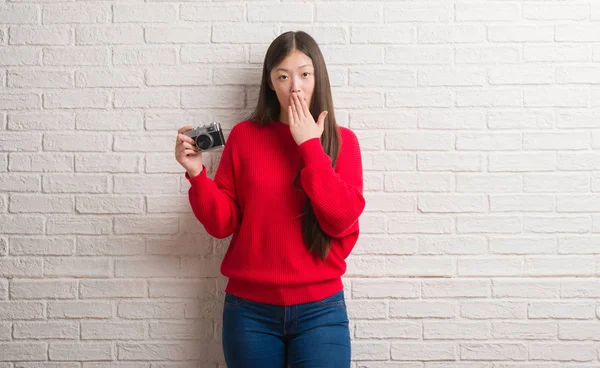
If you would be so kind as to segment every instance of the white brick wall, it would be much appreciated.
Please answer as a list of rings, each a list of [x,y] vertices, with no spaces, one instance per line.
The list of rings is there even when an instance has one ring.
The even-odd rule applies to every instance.
[[[320,43],[329,67],[337,115],[342,125],[352,127],[362,143],[367,207],[361,219],[362,233],[344,276],[353,343],[353,368],[600,368],[600,130],[600,0],[499,0],[246,2],[0,0],[0,368],[224,368],[219,336],[224,280],[218,269],[228,241],[211,239],[194,218],[187,203],[188,184],[172,153],[177,128],[219,120],[228,130],[254,107],[266,47],[280,32],[305,29]],[[207,153],[207,162],[212,176],[220,157]]]

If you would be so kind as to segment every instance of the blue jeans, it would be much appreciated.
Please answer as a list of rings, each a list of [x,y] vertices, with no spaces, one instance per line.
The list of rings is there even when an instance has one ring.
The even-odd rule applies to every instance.
[[[226,293],[223,312],[223,328],[222,333],[223,351],[228,368],[326,368],[349,368],[351,363],[351,346],[349,324],[343,290],[335,294],[319,301],[288,306],[281,306],[254,302]]]

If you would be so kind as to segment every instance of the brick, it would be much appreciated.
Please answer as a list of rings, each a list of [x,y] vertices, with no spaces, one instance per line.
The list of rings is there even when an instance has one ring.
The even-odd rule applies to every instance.
[[[521,13],[521,8],[520,4],[514,3],[505,3],[489,4],[468,3],[464,4],[456,4],[456,21],[515,21],[520,19]]]
[[[83,278],[106,277],[112,276],[112,263],[110,260],[101,258],[95,259],[68,257],[53,257],[44,259],[44,275],[47,277],[79,277]]]
[[[418,38],[419,43],[432,44],[459,43],[473,43],[486,42],[486,27],[483,25],[448,25],[426,24],[421,24],[417,26]]]
[[[455,52],[455,62],[458,64],[473,64],[494,63],[513,64],[521,61],[521,49],[515,46],[503,45],[499,46],[495,45],[486,46],[458,45]]]
[[[165,154],[146,155],[145,166],[144,172],[149,173],[176,173],[178,174],[182,172],[182,168],[177,161],[173,160],[172,154],[167,155]],[[181,209],[183,207],[178,207]]]
[[[142,194],[154,194],[179,193],[180,191],[178,187],[178,176],[161,175],[157,174],[152,176],[152,180],[148,181],[148,175],[143,176],[137,175],[115,176],[114,181],[114,187],[113,192],[116,194],[125,194],[129,193]]]
[[[326,45],[320,47],[328,66],[331,65],[335,65],[346,64],[348,60],[353,60],[353,63],[362,65],[367,64],[383,64],[384,60],[384,53],[383,47],[376,45],[377,46],[365,45],[357,45],[352,47],[345,45]],[[264,59],[264,52],[259,53]],[[391,60],[395,60],[392,56]]]
[[[210,340],[213,334],[213,321],[209,319],[204,319],[204,320],[184,322],[171,322],[167,321],[161,322],[149,322],[149,335],[151,339],[164,340],[195,340],[206,341]]]
[[[397,321],[392,322],[388,321],[382,322],[375,321],[363,322],[359,321],[356,326],[355,335],[357,338],[364,339],[388,339],[392,338],[409,339],[419,339],[421,336],[421,324],[418,322],[395,322]]]
[[[487,28],[489,41],[496,42],[552,42],[555,40],[554,35],[554,25],[546,26],[539,25],[533,26],[528,26],[512,25],[508,26],[504,25],[492,25]]]
[[[523,16],[525,19],[536,20],[582,20],[587,19],[589,12],[588,7],[584,4],[568,4],[538,3],[523,3]]]
[[[177,54],[175,49],[170,47],[144,47],[146,48],[136,47],[117,46],[113,48],[113,64],[117,66],[123,65],[128,66],[133,66],[150,65],[154,66],[159,65],[176,65]]]
[[[230,87],[198,87],[196,88],[190,88],[182,89],[181,96],[181,107],[186,108],[242,108],[244,103],[244,90],[240,88]]]
[[[113,359],[113,348],[111,343],[83,343],[79,342],[77,343],[51,343],[49,346],[48,355],[50,360],[62,360],[67,361],[71,360],[84,361],[109,360]]]
[[[61,5],[47,6],[42,9],[42,19],[44,24],[65,23],[106,23],[110,21],[110,7],[107,5]]]
[[[455,236],[451,237],[447,236],[440,237],[436,236],[421,236],[419,239],[419,248],[419,254],[482,254],[487,253],[487,242],[483,237],[477,236]]]
[[[366,194],[365,197],[367,203],[366,206],[365,211],[370,212],[378,211],[389,212],[411,212],[414,210],[416,203],[413,197],[410,197],[402,195],[392,194],[380,194]]]
[[[110,218],[104,217],[82,216],[59,216],[55,217],[49,217],[46,222],[47,234],[75,234],[98,235],[110,234],[112,227],[112,222]]]
[[[481,158],[478,154],[464,153],[422,153],[417,158],[417,165],[421,171],[481,171],[482,165]]]
[[[16,110],[37,109],[41,107],[41,97],[39,94],[31,92],[32,93],[0,93],[0,106],[7,110]]]
[[[422,282],[422,296],[425,298],[444,298],[467,297],[478,297],[487,298],[490,294],[490,282],[487,280],[473,280],[463,279],[461,280],[433,280],[431,281],[427,280]]]
[[[13,280],[11,282],[10,295],[11,299],[46,299],[50,298],[55,299],[73,299],[76,297],[77,289],[77,281],[44,280],[37,280],[33,281],[23,280]]]
[[[453,343],[443,343],[429,342],[425,343],[411,342],[392,342],[391,347],[391,356],[393,360],[420,361],[456,360],[457,356]]]
[[[487,89],[477,88],[464,88],[456,92],[456,105],[462,107],[519,107],[523,106],[524,95],[521,89],[504,87],[506,88]]]
[[[181,19],[187,21],[193,21],[197,22],[208,21],[206,22],[214,21],[237,22],[245,20],[244,13],[244,6],[242,5],[225,4],[214,5],[206,4],[181,4]],[[273,8],[269,7],[269,13]],[[144,12],[147,12],[145,5]],[[258,8],[259,10],[263,10],[263,8]]]
[[[454,272],[454,267],[452,263],[449,259],[436,258],[432,257],[420,257],[416,256],[408,257],[402,257],[388,256],[385,260],[385,268],[388,275],[395,276],[418,276],[422,277],[439,276],[451,276]]]
[[[0,320],[9,320],[13,321],[22,320],[40,320],[44,318],[44,314],[45,306],[44,302],[30,301],[16,301],[12,300],[10,301],[0,301]]]
[[[121,302],[118,306],[118,316],[127,319],[179,319],[183,318],[184,308],[184,302],[156,301],[141,301],[139,302]]]
[[[79,294],[80,298],[136,298],[145,297],[147,294],[147,288],[145,280],[81,280],[79,287]]]
[[[8,3],[0,6],[0,23],[5,24],[36,24],[39,22],[38,11],[36,5],[30,5],[12,4]]]
[[[467,68],[460,66],[459,67],[449,68],[444,68],[430,67],[419,70],[418,75],[418,85],[426,87],[437,86],[483,86],[486,82],[486,74],[484,69],[475,67],[471,67]],[[424,111],[421,115],[430,116],[436,113],[432,111]],[[471,112],[470,116],[474,116],[476,112]],[[444,126],[438,126],[436,127],[443,128]]]
[[[78,324],[70,322],[48,322],[18,322],[13,324],[13,338],[18,339],[40,340],[47,339],[54,339],[73,340],[78,338],[79,334],[79,328]]]
[[[127,196],[78,196],[76,200],[75,210],[79,213],[96,214],[109,214],[132,213],[140,213],[144,212],[144,205],[141,197]]]
[[[138,44],[143,43],[144,39],[143,29],[141,26],[119,25],[113,25],[103,26],[83,26],[75,28],[75,43],[78,45],[117,45]]]
[[[246,53],[244,47],[240,45],[214,45],[197,45],[189,46],[183,45],[181,48],[181,62],[185,64],[196,63],[242,63],[246,62]],[[0,55],[0,60],[2,60],[1,53]]]
[[[546,298],[550,299],[559,297],[561,287],[560,282],[551,280],[521,279],[497,279],[493,281],[492,289],[493,289],[493,297],[530,298],[535,299]]]
[[[117,345],[118,353],[118,359],[121,360],[163,361],[180,360],[184,360],[184,353],[183,348],[180,344],[172,343],[140,343],[136,344],[130,343],[120,343]]]
[[[523,111],[496,111],[488,113],[488,125],[490,129],[534,129],[536,130],[551,129],[553,126],[555,118],[553,112],[537,110],[531,108]]]
[[[75,248],[75,244],[74,240],[69,238],[45,236],[43,237],[20,237],[12,237],[10,241],[10,254],[18,256],[21,255],[69,255],[73,254]]]
[[[97,47],[53,47],[51,48],[45,48],[43,52],[43,60],[45,65],[52,66],[107,66],[109,62],[109,52],[107,48]]]
[[[492,335],[492,329],[489,323],[483,322],[449,322],[444,321],[440,322],[436,321],[425,321],[423,324],[423,339],[430,340],[446,340],[463,339],[474,340],[489,339]]]
[[[146,83],[150,86],[186,86],[207,85],[211,85],[213,71],[210,69],[202,67],[183,67],[179,66],[175,68],[167,68],[155,69],[149,68],[146,73]],[[216,82],[215,84],[224,84],[218,76],[220,70],[222,74],[230,73],[233,71],[239,71],[240,73],[248,69],[235,69],[229,68],[223,69],[219,68],[215,68]],[[237,79],[240,75],[235,75],[235,78],[231,78],[238,84],[246,84]],[[255,75],[256,80],[260,75]],[[251,80],[248,77],[248,82]]]
[[[143,116],[138,112],[107,112],[100,111],[96,112],[90,112],[78,113],[76,116],[76,128],[79,130],[118,131],[120,130],[125,131],[140,130],[143,124]]]
[[[69,301],[64,302],[60,301],[48,301],[48,318],[67,319],[102,319],[111,318],[113,314],[112,311],[112,306],[110,302],[105,302]]]
[[[523,175],[524,192],[528,192],[532,193],[537,192],[544,193],[542,192],[558,193],[589,192],[589,176],[584,173],[567,173],[563,174],[551,173],[532,173]]]
[[[591,54],[589,46],[585,45],[556,45],[551,44],[547,45],[523,45],[523,59],[527,62],[567,62],[590,61]]]
[[[352,286],[352,296],[354,299],[367,298],[371,299],[382,298],[418,298],[420,294],[420,289],[419,282],[415,281],[393,279],[385,280],[356,279]]]
[[[41,148],[41,135],[37,133],[8,132],[7,132],[4,132],[0,138],[0,149],[3,151],[39,151]]]
[[[391,46],[385,48],[385,58],[386,64],[419,64],[423,65],[436,64],[444,64],[449,63],[452,59],[452,49],[447,46],[420,46],[418,47],[410,45],[412,46]]]
[[[529,67],[521,65],[515,66],[509,65],[511,66],[496,66],[488,68],[488,76],[490,84],[497,85],[520,85],[543,84],[553,84],[555,77],[554,78],[555,73],[554,68],[536,66]]]
[[[390,342],[372,340],[374,341],[357,341],[352,344],[352,360],[357,360],[361,361],[366,360],[376,360],[385,361],[390,359]]]
[[[386,93],[386,98],[385,105],[391,107],[448,107],[453,105],[453,98],[451,92],[446,89],[427,89],[429,88],[417,89],[413,89],[409,90],[401,90],[397,89],[396,92],[392,92]]]
[[[585,233],[591,231],[591,225],[588,217],[580,216],[565,216],[567,215],[559,217],[546,217],[526,216],[523,220],[523,231],[531,233],[558,233],[562,232],[581,233]]]
[[[145,254],[145,240],[135,236],[131,237],[123,236],[117,236],[108,238],[104,238],[80,236],[77,239],[76,255],[81,255],[133,255]]]
[[[526,302],[512,301],[496,301],[492,302],[482,301],[469,301],[460,303],[460,316],[465,318],[478,320],[481,319],[485,320],[492,319],[526,319],[528,306]]]
[[[401,25],[388,25],[382,26],[372,26],[366,25],[352,26],[351,33],[351,42],[357,44],[404,44],[415,43],[417,36],[413,26]]]
[[[79,154],[76,156],[75,167],[75,172],[99,172],[122,173],[132,173],[139,172],[139,168],[141,159],[138,155],[122,154]]]
[[[74,126],[74,114],[66,112],[59,112],[55,113],[51,112],[45,112],[41,113],[33,112],[16,112],[8,115],[8,121],[7,130],[30,130],[34,131],[61,130],[71,130]]]
[[[489,277],[498,276],[522,276],[524,273],[523,261],[519,258],[515,257],[501,257],[497,256],[493,258],[459,258],[457,261],[457,276],[464,276]]]
[[[581,302],[530,302],[528,305],[528,318],[533,319],[592,319],[595,317],[594,308],[594,304],[590,302]]]
[[[141,87],[144,83],[143,71],[139,70],[131,70],[127,68],[120,69],[104,70],[93,70],[76,71],[76,83],[78,87]],[[105,115],[111,114],[115,116],[128,114],[132,115],[135,113],[119,112],[105,113]],[[110,128],[110,125],[98,125],[97,129],[101,130]],[[89,116],[94,113],[83,113],[76,116]]]
[[[173,234],[178,232],[178,218],[170,217],[158,217],[152,218],[141,216],[139,217],[123,217],[115,218],[114,230],[116,234]]]
[[[216,291],[216,286],[214,280],[193,280],[177,279],[177,281],[164,280],[153,280],[149,281],[149,296],[152,298],[192,298],[204,301],[213,299]]]
[[[0,49],[0,63],[4,66],[29,66],[40,65],[41,56],[41,50],[37,48],[32,47],[22,48],[16,48],[12,47],[10,48],[4,48]]]
[[[572,361],[580,361],[578,362],[595,360],[598,357],[596,345],[589,343],[548,342],[540,343],[532,342],[529,346],[529,356],[531,359],[540,360],[540,359],[547,360]]]
[[[144,33],[146,42],[150,44],[182,44],[205,43],[210,43],[211,39],[211,25],[203,26],[198,25],[193,27],[187,26],[151,26],[145,27]]]
[[[178,91],[172,90],[146,90],[142,91],[116,91],[114,94],[114,106],[118,108],[178,108],[180,105],[180,95]]]
[[[489,199],[490,207],[490,212],[511,212],[516,211],[523,212],[527,212],[531,211],[536,212],[553,212],[555,209],[555,201],[553,196],[545,195],[511,194],[503,195],[500,194],[496,195],[491,195]]]
[[[490,153],[489,157],[488,170],[491,172],[520,172],[543,171],[553,171],[556,167],[556,158],[546,154],[534,153]]]
[[[180,272],[180,259],[171,257],[170,258],[129,260],[115,260],[115,273],[116,277],[178,277]]]
[[[140,340],[145,338],[147,334],[146,331],[147,329],[145,323],[137,322],[121,322],[109,323],[105,321],[103,322],[81,322],[81,336],[82,340]]]
[[[461,360],[499,360],[497,359],[523,360],[523,361],[528,359],[528,350],[526,344],[514,343],[466,343],[460,345],[460,356]]]
[[[43,218],[39,216],[21,215],[0,215],[0,233],[9,234],[42,234],[44,229],[44,223]]]
[[[385,23],[404,22],[441,22],[454,20],[454,5],[439,1],[429,3],[409,2],[405,4],[385,3],[383,11]]]
[[[27,361],[28,360],[46,360],[47,343],[37,342],[0,342],[0,360],[4,361],[21,360]]]
[[[40,192],[40,180],[39,176],[35,175],[27,174],[7,174],[5,175],[0,175],[0,190],[4,191],[25,192]]]
[[[74,83],[73,73],[69,71],[45,71],[23,70],[15,70],[13,71],[9,70],[7,77],[7,83],[9,87],[26,88],[69,88],[73,87]]]
[[[72,37],[70,28],[62,26],[22,26],[20,27],[11,27],[9,31],[9,36],[8,43],[11,45],[69,45]]]
[[[137,4],[117,4],[113,5],[113,22],[118,23],[165,23],[177,21],[177,4],[156,4],[148,3],[143,5]],[[187,12],[182,11],[182,15]]]
[[[593,254],[600,253],[596,246],[598,240],[599,240],[597,236],[591,236],[587,235],[583,236],[574,236],[558,237],[558,254]]]
[[[386,319],[388,306],[387,305],[387,301],[354,300],[353,300],[348,300],[350,301],[346,301],[347,306],[347,310],[348,316],[350,320],[367,320]]]
[[[63,92],[47,92],[44,96],[44,107],[49,109],[56,108],[105,108],[109,107],[110,102],[110,98],[107,92],[99,91],[68,91]]]
[[[88,174],[48,174],[43,177],[43,188],[45,193],[108,193],[108,177],[104,175]]]
[[[74,206],[74,202],[73,198],[64,196],[32,195],[14,194],[10,196],[9,207],[9,212],[14,213],[29,213],[33,212],[52,213],[71,213]]]

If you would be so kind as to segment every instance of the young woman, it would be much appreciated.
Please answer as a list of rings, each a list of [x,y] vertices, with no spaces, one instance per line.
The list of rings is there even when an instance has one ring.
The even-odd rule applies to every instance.
[[[323,56],[315,40],[305,32],[283,33],[273,41],[266,53],[257,107],[248,120],[236,124],[228,136],[214,180],[207,176],[201,153],[195,148],[193,140],[180,133],[193,127],[187,126],[179,129],[175,151],[176,159],[186,170],[185,177],[190,181],[189,200],[194,214],[212,237],[223,238],[233,235],[221,266],[221,274],[228,277],[223,313],[222,343],[227,366],[252,368],[315,367],[350,368],[351,351],[349,327],[341,277],[346,271],[345,261],[355,244],[359,234],[358,218],[364,209],[362,163],[359,144],[353,132],[336,124],[329,79]]]

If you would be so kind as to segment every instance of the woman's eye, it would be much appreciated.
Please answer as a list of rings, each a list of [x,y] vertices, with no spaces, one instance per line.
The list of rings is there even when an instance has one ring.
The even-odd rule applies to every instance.
[[[308,76],[309,75],[311,74],[307,72],[304,72],[306,73],[302,73]]]
[[[281,79],[285,77],[288,77],[286,76],[280,76],[279,79]]]

